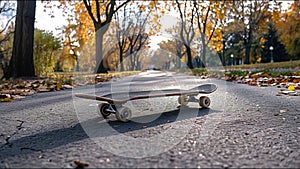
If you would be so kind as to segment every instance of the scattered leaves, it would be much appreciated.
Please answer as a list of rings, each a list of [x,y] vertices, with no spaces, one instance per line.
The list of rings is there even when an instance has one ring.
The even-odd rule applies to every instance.
[[[62,90],[67,89],[72,89],[73,87],[87,85],[92,85],[112,80],[114,77],[114,79],[135,74],[139,71],[135,71],[133,72],[122,72],[118,73],[98,74],[89,74],[61,73],[53,74],[50,78],[45,78],[25,80],[20,79],[16,80],[12,80],[0,81],[0,102],[10,102],[14,99],[20,99],[26,96],[34,94],[40,92],[49,92]]]
[[[289,91],[293,91],[300,90],[300,79],[299,72],[290,72],[292,71],[283,72],[279,73],[274,71],[274,72],[267,70],[260,71],[256,72],[251,72],[239,70],[231,70],[226,72],[225,73],[225,80],[228,81],[234,81],[238,83],[247,84],[253,86],[265,87],[272,86],[276,86],[279,88],[285,88]],[[290,93],[281,92],[276,96],[280,96],[282,94],[286,94],[293,95],[289,92]],[[294,93],[293,94],[294,95],[298,95]]]
[[[80,161],[81,160],[75,160],[73,161],[77,166],[82,168],[83,167],[87,167],[90,165],[88,163]]]

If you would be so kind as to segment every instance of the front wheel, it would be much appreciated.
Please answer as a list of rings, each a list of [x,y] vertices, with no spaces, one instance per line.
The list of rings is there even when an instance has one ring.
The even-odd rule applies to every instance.
[[[210,101],[209,97],[205,96],[201,96],[203,97],[200,97],[199,101],[199,105],[204,108],[208,108],[210,105]]]
[[[119,108],[115,115],[116,115],[116,118],[120,121],[124,122],[128,122],[130,119],[132,115],[132,114],[131,110],[127,107],[121,107],[123,108]]]
[[[106,103],[103,103],[98,106],[99,108],[99,110],[101,114],[103,117],[103,118],[107,119],[106,118],[112,113],[109,111],[110,105]]]

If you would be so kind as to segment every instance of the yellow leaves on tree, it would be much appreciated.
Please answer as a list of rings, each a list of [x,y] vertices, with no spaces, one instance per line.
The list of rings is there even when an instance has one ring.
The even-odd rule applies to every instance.
[[[281,15],[280,22],[276,22],[280,36],[280,41],[284,44],[286,48],[288,53],[292,56],[296,56],[300,54],[300,48],[299,50],[300,42],[300,14],[299,16],[300,10],[299,1],[294,1],[294,2],[290,7],[288,11],[282,14]]]
[[[141,5],[140,8],[141,11],[145,11],[146,10],[144,5]]]

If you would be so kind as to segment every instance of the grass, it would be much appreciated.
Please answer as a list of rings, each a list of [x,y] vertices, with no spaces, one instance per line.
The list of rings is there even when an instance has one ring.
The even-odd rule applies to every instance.
[[[244,69],[292,69],[299,68],[300,70],[300,60],[296,60],[294,61],[279,62],[267,63],[250,64],[244,65],[226,66],[225,67],[226,70]]]
[[[268,63],[253,64],[245,65],[241,65],[231,66],[219,67],[219,70],[224,70],[225,68],[225,76],[231,77],[236,76],[250,76],[259,73],[265,74],[263,75],[268,76],[274,77],[285,76],[300,76],[300,59],[295,61],[280,62]],[[224,71],[217,71],[218,67],[211,67],[215,69],[216,70],[209,70],[204,68],[186,69],[179,69],[175,70],[176,72],[185,73],[201,76],[204,75],[211,75],[213,76],[219,74],[223,74],[224,76]]]

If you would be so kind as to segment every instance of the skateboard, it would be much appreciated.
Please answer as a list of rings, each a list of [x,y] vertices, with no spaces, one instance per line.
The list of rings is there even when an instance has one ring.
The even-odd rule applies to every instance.
[[[100,96],[78,93],[74,95],[77,97],[87,99],[95,100],[105,102],[100,104],[99,105],[99,110],[103,118],[107,118],[109,115],[114,114],[119,121],[126,122],[130,120],[132,114],[131,110],[127,107],[122,105],[130,101],[134,100],[143,99],[161,97],[178,96],[178,103],[183,106],[187,106],[188,102],[198,102],[200,107],[204,108],[208,108],[211,102],[209,97],[205,96],[201,96],[198,100],[196,97],[200,94],[208,94],[214,92],[218,87],[214,84],[203,84],[188,90],[172,89],[163,90],[155,91],[143,91],[125,92],[111,93]]]

